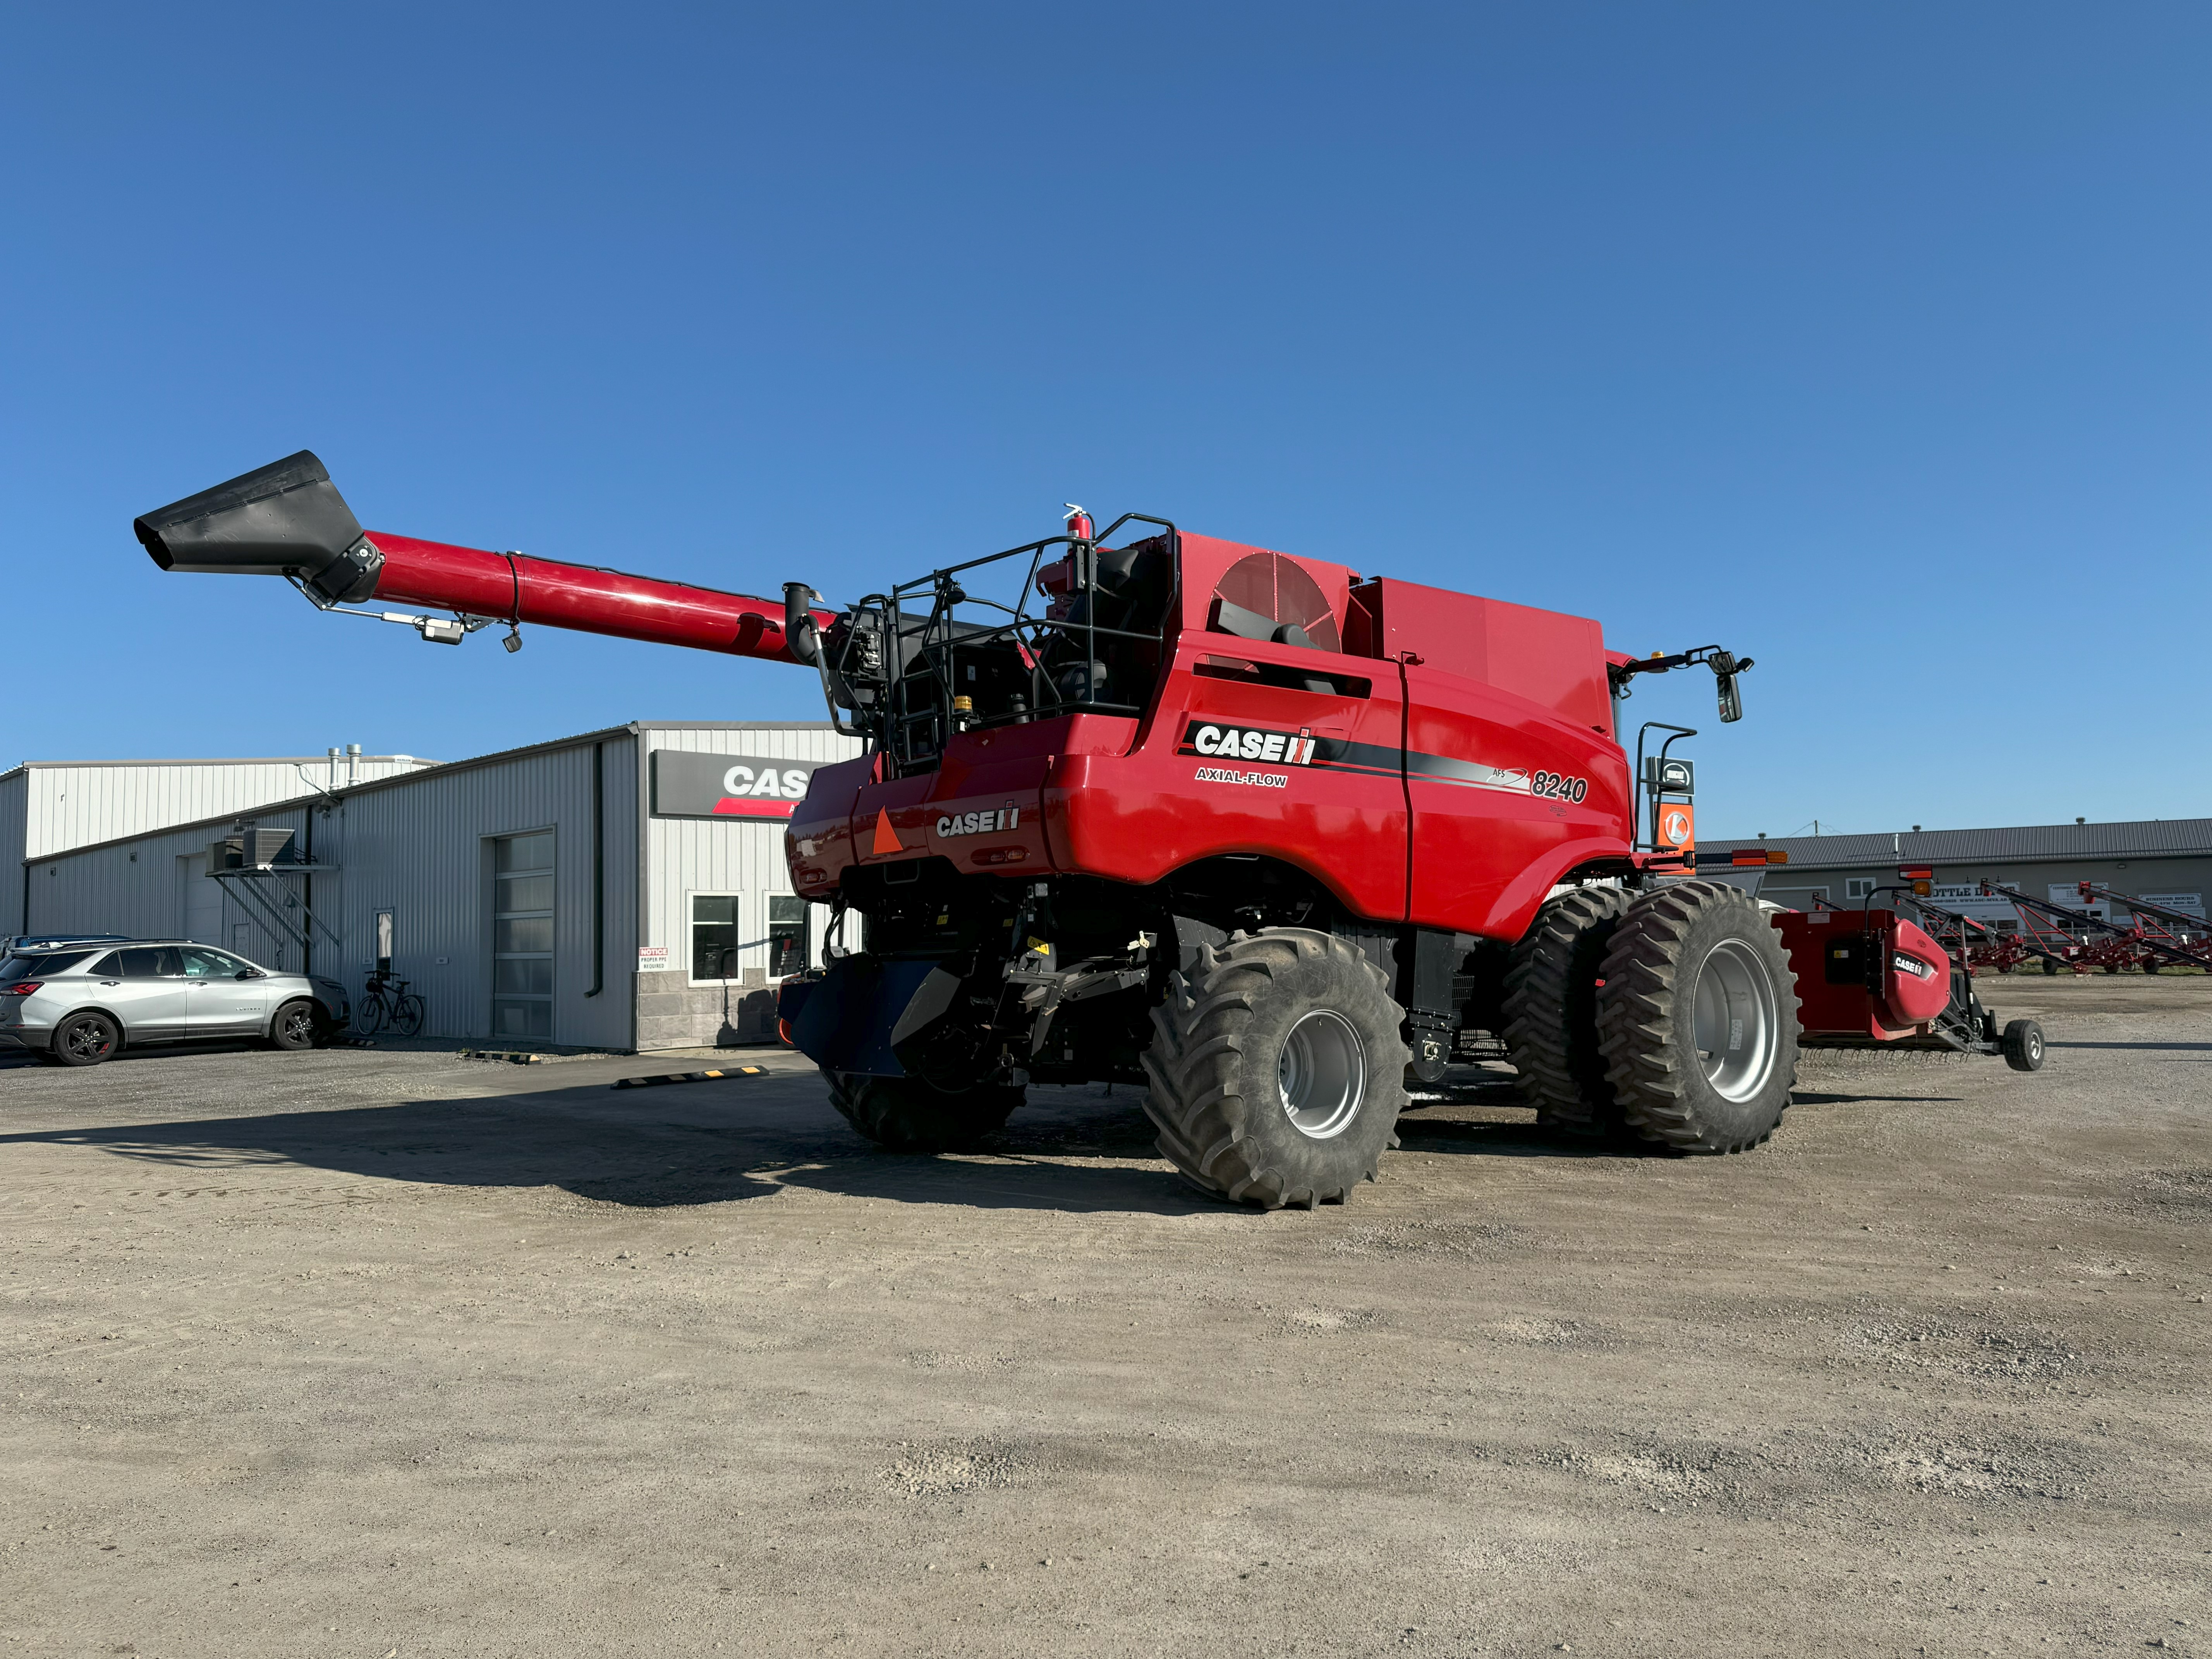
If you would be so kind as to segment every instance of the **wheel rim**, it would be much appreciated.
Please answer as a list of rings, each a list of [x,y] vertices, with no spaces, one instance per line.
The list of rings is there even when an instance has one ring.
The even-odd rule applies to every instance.
[[[312,1020],[305,1012],[295,1011],[284,1021],[284,1033],[288,1039],[295,1042],[306,1040],[312,1036]]]
[[[1766,1086],[1774,1066],[1779,1022],[1778,1000],[1771,972],[1761,954],[1746,940],[1727,939],[1716,945],[1699,966],[1693,1000],[1694,1040],[1708,1084],[1723,1098],[1739,1102],[1755,1097]]]
[[[1322,1141],[1342,1133],[1358,1115],[1364,1097],[1366,1068],[1363,1045],[1351,1024],[1334,1011],[1318,1008],[1300,1018],[1286,1036],[1278,1064],[1279,1090],[1283,1109],[1293,1127],[1308,1138]]]
[[[90,1058],[104,1054],[108,1045],[106,1031],[100,1026],[90,1020],[73,1024],[65,1035],[64,1041],[70,1053],[76,1058]]]

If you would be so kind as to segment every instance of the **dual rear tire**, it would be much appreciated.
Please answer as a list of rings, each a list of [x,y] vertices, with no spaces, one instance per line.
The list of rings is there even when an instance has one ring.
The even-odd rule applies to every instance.
[[[1589,1136],[1631,1137],[1682,1152],[1732,1153],[1761,1144],[1778,1126],[1794,1085],[1798,1057],[1796,982],[1778,935],[1757,903],[1735,887],[1691,880],[1636,897],[1617,890],[1587,888],[1549,900],[1518,947],[1508,976],[1506,1041],[1523,1096],[1546,1126]]]

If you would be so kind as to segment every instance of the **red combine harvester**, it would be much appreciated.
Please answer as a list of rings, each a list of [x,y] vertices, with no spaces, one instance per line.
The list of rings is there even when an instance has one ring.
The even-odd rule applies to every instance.
[[[835,1104],[861,1133],[895,1148],[957,1147],[1003,1124],[1029,1083],[1140,1082],[1164,1155],[1205,1191],[1265,1206],[1338,1200],[1374,1174],[1413,1079],[1438,1079],[1463,1032],[1502,1037],[1524,1096],[1547,1124],[1696,1152],[1740,1152],[1767,1139],[1788,1103],[1798,1059],[1797,990],[1836,933],[1789,953],[1765,909],[1734,886],[1696,880],[1691,764],[1661,750],[1632,776],[1615,714],[1637,676],[1699,665],[1715,673],[1723,721],[1741,718],[1736,678],[1752,665],[1714,646],[1640,659],[1605,650],[1596,622],[1409,583],[1200,535],[1132,513],[1100,532],[1074,508],[1061,534],[934,572],[833,612],[798,582],[777,602],[361,529],[318,460],[306,452],[137,520],[137,535],[164,569],[283,574],[321,609],[414,605],[451,611],[452,618],[368,610],[447,643],[489,624],[538,623],[802,664],[817,674],[837,729],[866,741],[862,757],[818,769],[787,830],[792,880],[807,899],[865,917],[864,948],[783,985],[778,1010],[793,1042],[823,1067]],[[1899,921],[1818,994],[1868,1044],[1948,1031],[1904,965],[1921,946]]]

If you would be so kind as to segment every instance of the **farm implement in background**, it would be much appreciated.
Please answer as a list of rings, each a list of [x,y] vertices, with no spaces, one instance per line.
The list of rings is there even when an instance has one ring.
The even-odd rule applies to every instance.
[[[2021,918],[2021,933],[1997,938],[1972,952],[1972,965],[2009,974],[2024,959],[2040,957],[2047,973],[2102,971],[2115,974],[2138,964],[2149,973],[2164,965],[2191,965],[2212,971],[2212,939],[2206,939],[2204,920],[2086,881],[2077,885],[2084,902],[2124,905],[2133,915],[2128,926],[2090,911],[2036,898],[2002,883],[1983,881],[1981,892],[2011,902]]]

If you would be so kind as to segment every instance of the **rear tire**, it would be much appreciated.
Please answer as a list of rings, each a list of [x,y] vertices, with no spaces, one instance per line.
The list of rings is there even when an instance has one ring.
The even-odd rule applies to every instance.
[[[1358,1183],[1376,1178],[1381,1151],[1395,1145],[1395,1123],[1406,1102],[1403,1078],[1411,1054],[1401,1033],[1403,1012],[1388,993],[1386,975],[1343,939],[1312,930],[1282,928],[1232,937],[1224,945],[1200,945],[1190,967],[1170,975],[1167,999],[1152,1012],[1156,1037],[1142,1060],[1152,1084],[1145,1108],[1159,1131],[1158,1149],[1191,1183],[1211,1194],[1264,1208],[1342,1201]]]
[[[271,1025],[270,1040],[274,1047],[282,1050],[296,1052],[314,1048],[318,1034],[314,1003],[301,1000],[287,1003],[279,1009]]]
[[[1631,907],[1632,896],[1620,890],[1591,886],[1547,901],[1528,933],[1514,948],[1505,979],[1504,1037],[1522,1098],[1537,1111],[1539,1124],[1584,1134],[1617,1132],[1622,1121],[1597,1031],[1598,981],[1619,921]]]
[[[2067,965],[2054,958],[2045,957],[2043,962],[2044,972],[2048,976],[2056,976],[2070,971]]]
[[[2159,973],[2160,964],[2155,959],[2145,958],[2141,963],[2142,971],[2147,975],[2154,975]]]
[[[99,1065],[112,1056],[120,1045],[120,1034],[114,1022],[98,1013],[82,1013],[64,1020],[54,1030],[49,1052],[55,1063],[71,1067]]]
[[[410,994],[400,998],[392,1012],[392,1029],[402,1038],[413,1038],[419,1036],[424,1021],[425,1012],[423,1001],[420,996]]]
[[[1758,904],[1739,889],[1691,880],[1672,884],[1638,899],[1620,921],[1604,963],[1597,1022],[1609,1074],[1626,1124],[1648,1139],[1685,1152],[1737,1153],[1764,1142],[1779,1124],[1794,1083],[1799,1053],[1796,981],[1778,934]]]
[[[824,1068],[833,1105],[866,1138],[896,1152],[933,1153],[966,1149],[1003,1126],[1013,1109],[1023,1103],[1024,1091],[1018,1087],[984,1085],[957,1091],[943,1091],[915,1078],[890,1078],[833,1072]]]
[[[2045,1038],[2039,1024],[2031,1018],[2011,1021],[2006,1027],[2002,1040],[2002,1050],[2007,1064],[2014,1070],[2033,1073],[2043,1068],[2045,1058]]]

